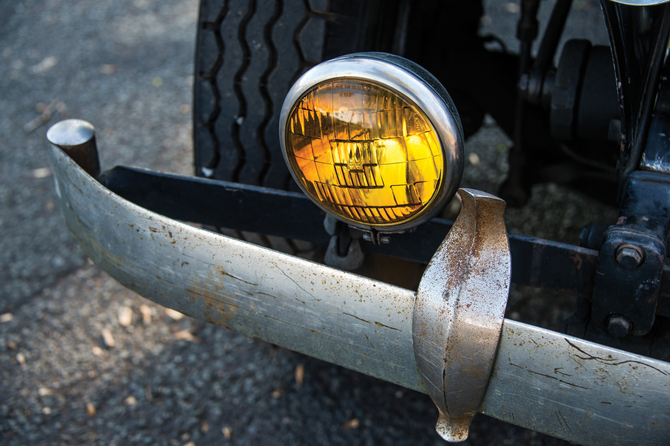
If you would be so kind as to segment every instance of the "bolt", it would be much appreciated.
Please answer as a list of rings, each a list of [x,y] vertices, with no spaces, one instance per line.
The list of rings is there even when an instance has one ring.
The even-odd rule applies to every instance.
[[[390,242],[390,236],[389,236],[384,235],[380,236],[380,244],[389,244]]]
[[[631,270],[636,268],[641,265],[644,259],[644,255],[642,251],[639,247],[633,245],[627,244],[623,244],[618,247],[616,251],[616,259],[618,264],[627,269]]]
[[[372,242],[372,234],[368,233],[363,233],[363,237],[362,235],[363,240],[370,242]]]
[[[620,338],[624,337],[628,335],[632,329],[632,323],[629,319],[624,316],[618,315],[614,315],[609,318],[608,325],[608,330],[609,334],[615,337]]]

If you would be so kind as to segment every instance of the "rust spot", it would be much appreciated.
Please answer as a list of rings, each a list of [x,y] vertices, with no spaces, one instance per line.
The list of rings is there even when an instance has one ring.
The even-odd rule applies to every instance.
[[[220,299],[218,291],[224,287],[221,279],[213,274],[212,270],[208,277],[203,280],[195,279],[187,290],[191,294],[200,297],[204,305],[204,318],[206,322],[227,327],[228,327],[227,321],[240,309],[236,305],[224,302]]]
[[[159,232],[158,231],[158,229],[157,228],[149,227],[149,230],[153,233]]]
[[[575,253],[569,258],[572,260],[573,260],[575,267],[577,270],[581,270],[583,261],[582,257],[577,253]]]

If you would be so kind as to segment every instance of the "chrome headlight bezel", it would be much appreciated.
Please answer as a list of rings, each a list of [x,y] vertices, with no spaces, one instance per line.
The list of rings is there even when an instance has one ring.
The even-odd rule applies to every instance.
[[[381,232],[401,232],[419,225],[436,216],[453,197],[458,189],[462,176],[464,160],[464,139],[460,118],[452,100],[444,88],[435,77],[417,64],[398,56],[382,53],[355,53],[327,61],[315,66],[302,75],[289,90],[282,107],[279,122],[280,141],[282,154],[291,174],[305,194],[309,195],[292,169],[287,152],[286,131],[291,110],[314,86],[332,80],[355,80],[369,82],[390,90],[405,99],[422,111],[430,122],[438,135],[443,154],[443,178],[430,207],[408,221],[402,221],[397,224],[373,225],[345,219],[335,214],[315,200],[315,204],[329,214],[353,227]]]

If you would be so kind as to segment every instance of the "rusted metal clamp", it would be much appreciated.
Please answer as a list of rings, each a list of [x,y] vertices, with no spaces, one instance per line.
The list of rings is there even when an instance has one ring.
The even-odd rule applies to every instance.
[[[433,257],[422,278],[415,301],[413,317],[413,348],[420,374],[428,392],[440,412],[436,430],[446,441],[457,442],[467,439],[470,424],[485,395],[496,354],[511,282],[511,258],[508,239],[503,219],[505,203],[502,199],[480,191],[461,189],[459,193],[463,203],[463,208],[452,229]]]

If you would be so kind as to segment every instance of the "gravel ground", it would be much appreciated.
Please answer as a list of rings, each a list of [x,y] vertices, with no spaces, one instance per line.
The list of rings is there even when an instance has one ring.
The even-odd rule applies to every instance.
[[[226,330],[171,313],[121,287],[88,260],[70,238],[57,211],[45,140],[46,128],[64,117],[86,118],[96,126],[103,170],[119,163],[187,174],[192,172],[190,107],[197,0],[119,0],[111,3],[88,0],[25,0],[0,3],[0,111],[0,231],[0,388],[0,444],[164,444],[169,445],[250,444],[444,444],[433,431],[437,413],[426,396],[256,341]],[[535,186],[529,206],[507,211],[509,230],[575,244],[583,224],[594,221],[612,222],[617,212],[570,191],[551,184]],[[489,121],[466,145],[467,168],[463,185],[494,192],[506,175],[506,152],[512,143]],[[554,328],[569,312],[570,298],[514,287],[507,316]],[[467,444],[560,444],[564,442],[478,415]],[[518,4],[498,1],[492,3],[483,22],[485,32],[513,35]],[[571,23],[570,34],[603,40],[597,2],[574,1],[581,18]],[[552,2],[543,2],[542,13],[546,16]]]

